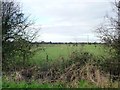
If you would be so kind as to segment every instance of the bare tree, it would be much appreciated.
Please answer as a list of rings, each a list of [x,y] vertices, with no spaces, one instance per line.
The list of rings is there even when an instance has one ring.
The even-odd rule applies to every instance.
[[[106,45],[110,46],[111,48],[112,46],[112,50],[115,50],[115,54],[110,55],[111,57],[109,59],[105,60],[105,62],[103,66],[102,65],[102,69],[110,73],[111,76],[113,80],[114,80],[118,79],[120,82],[120,1],[117,2],[116,0],[115,3],[113,3],[115,7],[114,7],[112,16],[106,16],[106,21],[97,28],[97,33],[100,35],[98,35],[102,41],[104,41]]]
[[[114,7],[114,12],[113,16],[106,16],[106,21],[97,28],[97,33],[100,35],[98,35],[102,41],[103,41],[109,46],[110,46],[115,49],[118,55],[120,55],[120,0],[118,3],[117,0],[114,4],[115,8]]]

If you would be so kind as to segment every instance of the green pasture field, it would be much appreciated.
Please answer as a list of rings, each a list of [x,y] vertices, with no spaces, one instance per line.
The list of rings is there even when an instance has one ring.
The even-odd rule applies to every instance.
[[[36,50],[34,55],[32,59],[31,58],[32,63],[39,64],[42,62],[47,61],[45,60],[51,61],[61,58],[68,59],[71,53],[73,52],[80,51],[78,52],[85,51],[91,53],[93,55],[98,58],[102,56],[102,57],[106,57],[109,56],[109,51],[108,49],[110,48],[103,46],[105,45],[97,44],[92,44],[88,45],[90,44],[86,44],[82,45],[84,44],[79,44],[76,46],[72,44],[43,44],[45,45],[41,45],[37,47],[35,47],[34,46],[33,51]]]

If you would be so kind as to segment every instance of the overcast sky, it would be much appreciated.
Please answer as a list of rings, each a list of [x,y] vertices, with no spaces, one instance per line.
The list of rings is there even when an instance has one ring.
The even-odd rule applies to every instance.
[[[113,0],[21,0],[23,12],[27,15],[31,15],[30,17],[35,20],[35,24],[34,27],[37,28],[41,28],[38,34],[41,35],[35,39],[37,40],[35,41],[42,41],[63,42],[95,42],[100,40],[96,37],[96,33],[94,31],[97,26],[101,23],[103,22],[104,17],[106,14],[111,12],[111,6],[113,5],[109,2]]]

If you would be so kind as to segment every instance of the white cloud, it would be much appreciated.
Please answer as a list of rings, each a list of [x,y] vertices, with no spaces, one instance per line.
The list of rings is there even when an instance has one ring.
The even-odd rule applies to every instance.
[[[109,2],[113,0],[21,0],[21,1],[23,5],[23,9],[26,14],[31,14],[31,17],[36,19],[36,25],[33,26],[39,29],[40,25],[42,29],[41,29],[40,33],[42,37],[39,38],[39,40],[44,39],[42,40],[51,41],[72,41],[76,41],[71,38],[73,37],[77,37],[78,39],[78,41],[85,41],[88,39],[80,38],[79,39],[80,35],[84,35],[86,34],[90,36],[91,36],[91,41],[96,41],[97,39],[94,35],[93,30],[95,26],[99,24],[103,20],[103,16],[108,12],[110,12],[111,6]]]

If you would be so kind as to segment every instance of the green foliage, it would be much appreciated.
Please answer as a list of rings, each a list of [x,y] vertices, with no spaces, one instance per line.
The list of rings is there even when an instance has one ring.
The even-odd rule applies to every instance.
[[[32,54],[30,50],[30,45],[31,47],[30,43],[25,40],[22,39],[17,41],[11,42],[7,42],[7,44],[3,44],[3,48],[4,46],[3,50],[5,50],[4,57],[5,57],[2,62],[3,68],[3,70],[7,70],[8,68],[9,71],[13,69],[14,68],[19,69],[24,66],[25,68],[27,66],[29,62],[28,63],[29,58],[33,55]]]
[[[26,29],[27,28],[33,23],[29,22],[28,21],[28,17],[25,17],[23,13],[22,14],[20,6],[15,2],[13,1],[2,1],[2,56],[3,54],[2,58],[2,61],[3,71],[8,71],[19,68],[20,67],[25,66],[29,63],[27,63],[29,58],[31,54],[30,55],[30,50],[31,46],[29,40],[30,38],[34,38],[32,37],[31,37],[27,34]]]
[[[110,77],[113,81],[118,80],[119,80],[120,69],[119,65],[120,66],[119,60],[118,57],[110,56],[112,57],[107,58],[99,65],[101,69],[102,70],[107,73],[111,75]]]
[[[78,89],[79,88],[98,88],[96,85],[89,82],[85,80],[80,80],[79,85]]]
[[[34,81],[29,84],[28,83],[23,81],[21,82],[16,83],[16,82],[3,81],[3,82],[2,86],[3,84],[2,88],[64,88],[61,83],[46,83],[42,84],[35,81]]]
[[[2,77],[0,75],[0,90],[2,87]]]
[[[50,83],[46,83],[42,84],[37,82],[38,81],[33,81],[30,83],[24,82],[26,81],[17,82],[17,83],[13,81],[9,82],[11,81],[7,81],[4,79],[3,81],[2,88],[71,88],[69,87],[68,87],[67,83],[65,84],[61,82]],[[78,88],[96,88],[98,87],[93,84],[84,80],[80,80],[78,86]]]

